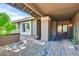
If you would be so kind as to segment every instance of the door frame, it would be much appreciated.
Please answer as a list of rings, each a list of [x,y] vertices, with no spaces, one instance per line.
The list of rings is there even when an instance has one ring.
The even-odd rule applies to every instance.
[[[60,24],[56,22],[56,37],[58,37],[58,30],[57,29],[58,25],[62,25],[62,33],[64,33],[63,30],[63,25],[67,25],[67,32],[68,33],[69,29],[68,28],[68,24]],[[67,35],[67,39],[69,35],[70,34],[68,34]],[[63,37],[61,36],[61,38],[65,38]]]
[[[21,22],[20,27],[20,33],[22,34],[31,35],[31,28],[32,30],[31,25],[31,21],[27,21],[25,22]],[[29,23],[30,24],[30,28],[29,32],[23,32],[23,24],[27,23],[25,24]]]

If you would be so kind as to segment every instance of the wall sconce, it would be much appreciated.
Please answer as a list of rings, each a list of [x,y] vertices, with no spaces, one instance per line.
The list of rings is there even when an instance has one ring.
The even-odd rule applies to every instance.
[[[73,25],[71,24],[67,25],[70,27]]]

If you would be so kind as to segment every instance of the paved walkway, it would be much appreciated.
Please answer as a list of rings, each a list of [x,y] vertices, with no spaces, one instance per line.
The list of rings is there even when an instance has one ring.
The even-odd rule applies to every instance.
[[[16,53],[8,51],[0,51],[0,55],[3,56],[78,56],[79,54],[79,50],[75,50],[75,49],[71,43],[67,40],[57,41],[49,41],[47,42],[43,45],[38,44],[34,42],[32,41],[34,40],[28,40],[27,44],[26,45],[26,49],[24,49]],[[1,48],[0,47],[0,49],[1,49]]]
[[[78,56],[79,54],[79,50],[75,50],[74,45],[73,47],[72,43],[67,40],[64,40],[60,41],[55,41],[53,42],[51,47],[47,55],[50,56]]]

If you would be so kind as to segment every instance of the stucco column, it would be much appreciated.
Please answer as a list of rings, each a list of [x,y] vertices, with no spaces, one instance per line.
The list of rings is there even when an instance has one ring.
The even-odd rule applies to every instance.
[[[37,36],[37,20],[35,19],[36,20],[32,20],[33,26],[32,24],[33,27],[32,32],[33,30],[33,35]]]
[[[46,16],[47,17],[41,17],[41,40],[44,41],[48,41],[50,36],[50,21],[51,21],[50,17]]]

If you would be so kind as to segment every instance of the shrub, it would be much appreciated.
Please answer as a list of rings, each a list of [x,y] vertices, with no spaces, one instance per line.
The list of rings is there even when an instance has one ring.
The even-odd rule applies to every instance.
[[[77,45],[78,44],[78,40],[73,39],[72,41],[73,45]]]
[[[5,13],[0,13],[0,36],[4,36],[10,33],[16,28],[15,25],[16,24],[14,24],[10,21],[10,17]]]

